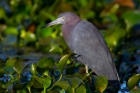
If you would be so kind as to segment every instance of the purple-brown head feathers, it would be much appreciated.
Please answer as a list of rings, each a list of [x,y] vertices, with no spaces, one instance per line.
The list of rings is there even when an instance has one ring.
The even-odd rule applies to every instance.
[[[42,28],[54,25],[61,24],[65,25],[66,24],[75,24],[79,22],[80,20],[81,22],[81,20],[78,15],[75,14],[71,12],[66,12],[59,14],[58,18],[55,20],[42,27]]]

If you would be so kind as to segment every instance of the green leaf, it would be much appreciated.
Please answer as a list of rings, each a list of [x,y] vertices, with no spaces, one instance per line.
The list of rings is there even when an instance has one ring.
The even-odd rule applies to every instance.
[[[75,89],[70,86],[69,86],[66,91],[66,93],[75,93]]]
[[[82,83],[82,80],[78,77],[68,77],[67,79],[71,87],[75,89]]]
[[[79,86],[76,90],[76,93],[86,93],[86,89],[84,85]]]
[[[107,87],[108,83],[107,77],[103,76],[95,76],[95,83],[94,83],[96,90],[102,93]]]
[[[6,12],[4,8],[5,7],[0,7],[0,19],[6,18]],[[1,1],[1,3],[2,3],[2,2]]]
[[[33,87],[37,89],[38,88],[43,88],[42,84],[36,80],[34,80],[33,83]],[[32,78],[34,78],[33,76]]]
[[[36,41],[36,37],[34,33],[30,32],[26,32],[24,39],[28,42],[35,42]]]
[[[33,85],[33,81],[29,81],[28,83],[27,81],[26,88],[28,89],[29,93],[31,93],[30,87]]]
[[[81,7],[84,7],[89,3],[85,0],[81,0],[83,1],[79,1]]]
[[[86,16],[85,14],[82,15],[84,15],[86,19],[90,19],[95,17],[95,12],[94,11],[91,11],[87,12]]]
[[[23,89],[18,91],[16,92],[18,93],[27,93],[25,89]]]
[[[46,37],[51,36],[53,32],[53,28],[49,27],[47,27],[42,29],[40,30],[42,31],[38,31],[38,35],[41,37]]]
[[[8,59],[6,62],[6,66],[14,66],[14,64],[17,60],[19,58],[15,57],[14,58]]]
[[[38,61],[37,66],[41,68],[51,68],[49,69],[53,68],[54,64],[54,60],[53,59],[49,57],[50,58],[43,58]]]
[[[104,16],[102,21],[104,22],[102,23],[108,23],[109,22],[116,23],[118,20],[117,16],[115,15],[117,14],[112,13],[108,13],[104,15],[102,16]]]
[[[18,32],[17,28],[13,27],[7,27],[4,32],[6,35],[11,34],[16,35],[17,37],[18,33]]]
[[[127,83],[129,90],[133,89],[136,85],[137,87],[137,85],[140,80],[140,74],[135,74],[137,75],[132,75],[134,76],[130,77]]]
[[[130,10],[128,11],[127,11],[122,14],[122,18],[124,19],[126,24],[127,24],[127,26],[131,27],[139,23],[140,23],[140,12],[136,10],[134,11],[135,10]]]
[[[26,43],[31,42],[35,42],[36,41],[36,37],[34,33],[28,31],[28,32],[24,30],[21,30],[21,32],[20,36],[24,41]]]
[[[44,93],[46,93],[46,89],[51,85],[51,79],[50,78],[42,77],[35,77],[37,81],[41,83],[42,84],[44,89]]]
[[[8,72],[9,74],[13,74],[15,71],[13,67],[14,66],[7,66],[3,68],[5,69],[4,70]]]
[[[53,91],[47,91],[47,93],[61,93],[61,92],[58,91],[57,90],[53,90]],[[62,92],[62,93],[64,93]]]
[[[59,81],[54,84],[54,86],[56,86],[60,87],[65,90],[67,90],[67,89],[69,86],[69,82],[66,80],[62,81]]]
[[[7,73],[3,68],[0,68],[0,76]]]
[[[15,91],[16,90],[20,90],[24,88],[24,84],[18,83],[17,82],[14,86]]]
[[[49,70],[47,70],[42,74],[45,76],[51,76],[49,74]]]
[[[114,46],[119,45],[117,44],[121,42],[118,40],[120,40],[124,37],[126,36],[126,31],[122,28],[118,27],[120,26],[115,26],[117,27],[113,28],[113,30],[111,29],[106,31],[104,35],[106,41],[109,46]]]
[[[11,92],[13,87],[13,83],[16,81],[13,80],[11,80],[7,82],[3,88],[5,88],[10,92]]]
[[[48,88],[51,84],[51,79],[46,77],[35,77],[37,81],[41,83],[43,86],[43,87]]]
[[[81,75],[82,80],[86,80],[91,78],[89,74],[87,73],[85,73]]]
[[[36,73],[36,64],[31,64],[31,74],[35,75]]]
[[[21,73],[27,64],[24,62],[22,61],[24,60],[19,60],[15,62],[14,65],[14,70],[18,73],[19,77]]]
[[[63,52],[63,51],[60,47],[56,46],[54,46],[48,51],[52,53],[57,53],[62,54]]]
[[[131,91],[130,89],[130,93],[140,93],[140,90],[136,89],[132,89]]]
[[[68,54],[64,56],[59,60],[58,67],[59,72],[62,73],[62,72],[66,65],[67,61],[69,58],[71,54]]]

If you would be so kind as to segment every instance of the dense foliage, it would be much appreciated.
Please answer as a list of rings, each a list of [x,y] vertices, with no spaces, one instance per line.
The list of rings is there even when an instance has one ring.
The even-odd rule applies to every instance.
[[[123,92],[140,93],[140,87],[139,83],[140,77],[140,27],[140,1],[138,0],[134,1],[130,0],[80,0],[1,0],[0,3],[0,93],[40,93],[94,93],[111,91],[118,92],[116,91]],[[86,75],[84,65],[80,63],[75,60],[74,56],[69,49],[66,44],[62,36],[60,26],[56,26],[40,29],[43,25],[57,18],[58,14],[66,11],[70,11],[74,12],[80,16],[83,20],[87,20],[94,24],[100,31],[104,37],[110,49],[120,77],[121,87],[119,90],[110,88],[112,87],[107,87],[108,82],[105,76],[96,76],[92,71],[87,74]]]

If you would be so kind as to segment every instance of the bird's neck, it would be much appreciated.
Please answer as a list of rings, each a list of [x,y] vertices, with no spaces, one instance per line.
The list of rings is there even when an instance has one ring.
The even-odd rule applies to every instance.
[[[78,23],[78,20],[77,22],[69,24],[63,24],[62,27],[62,33],[65,40],[68,46],[71,47],[73,45],[71,44],[72,38],[72,33],[75,27]],[[80,22],[80,21],[79,20],[79,22]]]
[[[68,38],[71,37],[71,34],[75,26],[73,25],[68,25],[66,24],[62,26],[62,33],[64,38],[66,42],[70,39]]]
[[[71,33],[72,33],[75,27],[78,23],[79,22],[75,22],[74,24],[74,22],[70,24],[63,24],[62,27],[62,32],[63,36],[66,41],[70,39],[68,38],[71,37]]]

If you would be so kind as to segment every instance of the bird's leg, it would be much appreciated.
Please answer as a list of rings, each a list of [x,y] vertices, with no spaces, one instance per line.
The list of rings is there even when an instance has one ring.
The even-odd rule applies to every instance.
[[[86,73],[88,73],[88,65],[85,64]]]
[[[85,68],[87,74],[88,72],[88,65],[85,64]],[[75,55],[74,57],[77,61],[78,59],[78,57],[82,56],[80,55]]]

